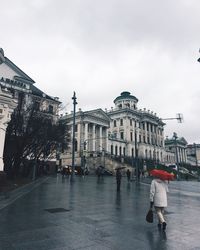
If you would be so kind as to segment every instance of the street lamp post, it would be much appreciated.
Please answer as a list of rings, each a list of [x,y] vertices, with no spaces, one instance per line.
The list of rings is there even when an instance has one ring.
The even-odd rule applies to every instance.
[[[75,169],[75,123],[76,107],[76,103],[77,105],[76,98],[77,100],[76,95],[76,94],[75,91],[72,98],[73,102],[73,120],[72,135],[72,170],[71,177],[70,181],[72,182],[74,181]]]
[[[176,158],[177,172],[177,180],[180,180],[179,175],[179,165],[178,154],[177,143],[177,139],[178,137],[176,133],[174,131],[173,136],[173,137],[175,141],[175,154]]]

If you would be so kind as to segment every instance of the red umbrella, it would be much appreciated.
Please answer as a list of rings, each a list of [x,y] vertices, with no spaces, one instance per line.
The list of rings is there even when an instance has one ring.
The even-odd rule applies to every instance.
[[[156,169],[154,169],[150,171],[150,173],[152,176],[160,178],[162,180],[174,180],[175,176],[173,173],[170,173],[164,170]]]

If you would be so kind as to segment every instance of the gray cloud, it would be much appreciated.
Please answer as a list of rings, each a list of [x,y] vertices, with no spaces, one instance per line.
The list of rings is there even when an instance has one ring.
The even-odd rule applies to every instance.
[[[86,110],[99,107],[104,109],[113,106],[113,100],[124,90],[130,91],[134,95],[139,98],[139,107],[152,110],[162,117],[168,117],[175,116],[178,112],[183,113],[185,120],[184,124],[179,124],[175,121],[166,123],[166,136],[176,131],[190,142],[200,142],[199,131],[200,126],[198,97],[200,92],[199,81],[200,64],[197,63],[200,36],[199,29],[200,18],[199,13],[200,2],[196,0],[174,0],[164,1],[156,0],[152,1],[144,0],[111,0],[107,1],[81,0],[28,0],[5,1],[0,0],[1,12],[1,42],[0,46],[5,50],[5,55],[20,67],[36,81],[39,88],[54,96],[59,96],[69,111],[72,106],[71,99],[74,89],[77,93],[78,106]]]

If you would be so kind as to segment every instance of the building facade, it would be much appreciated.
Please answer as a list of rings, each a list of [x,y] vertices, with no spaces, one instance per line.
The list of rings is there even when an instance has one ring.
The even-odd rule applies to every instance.
[[[110,110],[103,111],[102,109],[98,109],[84,112],[80,110],[75,114],[75,122],[76,126],[75,137],[75,165],[81,165],[82,156],[93,157],[97,154],[116,157],[122,161],[123,163],[125,158],[136,158],[150,160],[165,164],[167,160],[167,156],[164,143],[164,127],[165,123],[154,113],[145,109],[138,109],[138,99],[134,96],[129,93],[131,92],[123,91],[114,101],[115,106]],[[71,165],[72,146],[61,156],[61,165]],[[66,121],[66,123],[69,127],[69,131],[72,131],[73,118],[73,114],[68,114],[60,118]],[[69,145],[72,145],[72,139]]]
[[[189,162],[192,166],[196,166],[199,167],[200,165],[200,144],[192,143],[194,144],[188,144],[187,147],[187,158],[188,164]]]
[[[76,123],[75,130],[75,165],[81,165],[82,163],[83,157],[95,157],[103,151],[108,151],[108,130],[110,122],[110,118],[102,109],[98,109],[84,112],[80,109],[76,114],[76,118],[75,119]],[[61,165],[71,165],[72,147],[72,142],[73,114],[71,113],[60,118],[65,121],[68,128],[68,131],[71,136],[69,146],[66,152],[60,156],[62,161]]]
[[[48,116],[55,123],[58,119],[59,107],[60,103],[57,97],[52,97],[46,94],[35,86],[34,80],[32,79],[18,67],[9,59],[5,56],[2,48],[0,48],[0,87],[1,91],[0,96],[0,105],[1,131],[6,131],[2,126],[6,126],[6,125],[10,118],[10,114],[16,106],[21,108],[20,109],[25,112],[30,106],[34,104],[35,109],[39,112],[44,116]],[[1,160],[1,169],[3,169],[2,157],[4,145],[4,140],[1,140],[0,142],[1,156],[0,154]],[[4,134],[1,133],[2,138],[6,135]]]
[[[138,109],[137,105],[139,100],[128,92],[122,92],[114,101],[115,106],[112,110],[107,113],[111,120],[108,135],[109,133],[109,150],[112,154],[121,156],[136,157],[147,159],[154,159],[155,161],[164,162],[165,155],[164,144],[164,124],[160,118],[154,113],[149,110],[143,109]]]
[[[175,132],[171,138],[166,138],[165,141],[165,145],[166,151],[174,153],[175,157],[174,163],[180,164],[189,162],[188,161],[187,158],[187,141],[182,137],[178,137],[176,133]],[[168,163],[170,160],[171,159],[168,159]]]

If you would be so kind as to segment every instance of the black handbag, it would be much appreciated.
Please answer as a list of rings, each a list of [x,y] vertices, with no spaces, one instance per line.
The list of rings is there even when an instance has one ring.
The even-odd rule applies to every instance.
[[[146,216],[146,221],[149,223],[153,223],[153,213],[152,209],[149,209],[149,210]]]

